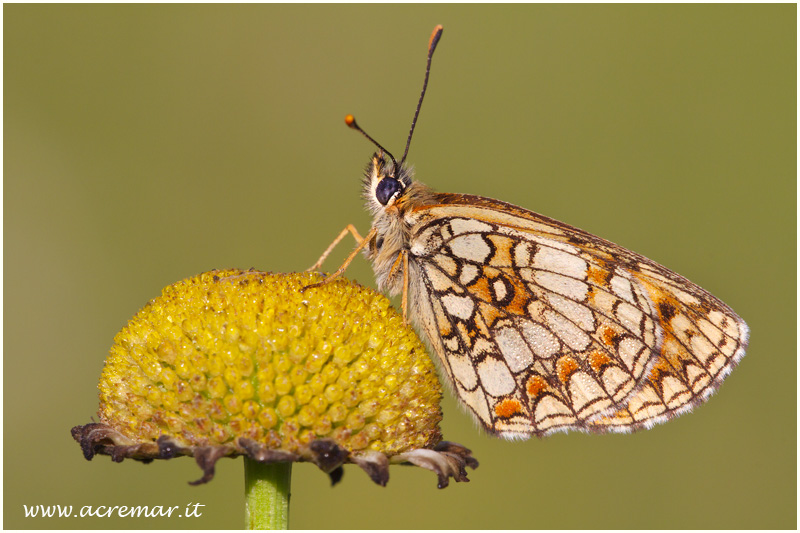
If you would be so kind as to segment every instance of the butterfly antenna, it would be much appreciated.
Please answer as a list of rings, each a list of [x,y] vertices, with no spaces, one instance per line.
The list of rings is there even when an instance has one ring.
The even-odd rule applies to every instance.
[[[391,153],[387,150],[370,136],[357,124],[354,116],[349,114],[345,118],[345,122],[347,126],[359,132],[375,145],[383,152],[385,152],[389,156],[393,163],[395,169],[398,168],[397,162]]]
[[[426,71],[422,91],[411,126],[404,154],[401,160],[401,166],[405,161],[409,150],[410,144],[421,107],[423,99],[425,95],[428,82],[433,54],[443,32],[443,25],[437,25],[434,29],[430,38],[428,49]]]

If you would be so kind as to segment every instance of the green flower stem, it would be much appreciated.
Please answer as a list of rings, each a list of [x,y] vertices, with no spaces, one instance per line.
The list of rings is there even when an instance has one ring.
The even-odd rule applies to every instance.
[[[246,528],[252,530],[267,530],[288,529],[289,505],[292,462],[287,462],[266,464],[255,461],[245,456],[244,461],[245,468]]]

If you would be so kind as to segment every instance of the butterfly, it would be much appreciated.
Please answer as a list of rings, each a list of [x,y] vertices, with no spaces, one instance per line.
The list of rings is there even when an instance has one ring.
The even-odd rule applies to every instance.
[[[391,295],[401,294],[404,317],[409,316],[438,357],[440,368],[457,397],[489,433],[509,439],[543,436],[559,431],[626,432],[653,426],[692,409],[711,395],[744,355],[749,335],[748,326],[730,307],[692,282],[645,257],[569,225],[498,200],[463,194],[438,193],[414,179],[405,161],[429,79],[432,56],[444,28],[436,26],[429,42],[425,79],[404,154],[399,163],[348,115],[345,122],[378,147],[366,170],[362,193],[374,222],[365,238],[351,225],[344,229],[311,269],[318,269],[336,244],[351,233],[359,244],[339,269],[322,283],[336,279],[362,249],[371,261],[379,288]]]

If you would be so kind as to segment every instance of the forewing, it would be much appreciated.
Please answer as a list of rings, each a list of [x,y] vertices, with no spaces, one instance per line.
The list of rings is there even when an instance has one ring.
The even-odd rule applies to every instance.
[[[590,428],[599,431],[629,431],[644,427],[650,427],[689,410],[706,399],[715,391],[744,355],[749,335],[748,326],[728,306],[684,278],[649,261],[641,264],[634,276],[655,303],[663,334],[658,358],[642,387],[628,399],[625,408],[592,421]]]
[[[508,204],[477,197],[441,195],[442,205],[419,208],[412,215],[413,232],[410,244],[412,293],[418,303],[417,316],[459,396],[489,431],[507,437],[542,435],[561,430],[626,431],[662,421],[705,399],[743,354],[748,332],[743,322],[724,304],[690,282],[647,259],[587,233]]]

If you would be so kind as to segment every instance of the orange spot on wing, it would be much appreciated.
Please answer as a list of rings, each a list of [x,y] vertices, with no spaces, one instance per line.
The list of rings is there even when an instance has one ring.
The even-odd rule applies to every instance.
[[[543,394],[548,391],[549,387],[547,381],[542,377],[538,375],[532,375],[528,380],[526,386],[528,394],[533,398],[537,398]]]
[[[483,302],[480,302],[479,305],[480,314],[486,324],[490,327],[492,327],[496,320],[503,317],[504,315],[501,311],[493,306],[487,304]]]
[[[571,356],[565,356],[556,361],[556,372],[560,381],[566,383],[572,374],[580,368],[578,364]]]
[[[482,274],[468,289],[474,296],[482,301],[490,303],[494,301],[493,293],[489,285],[490,281],[496,279],[504,274],[505,281],[511,284],[513,288],[513,298],[511,302],[503,306],[501,309],[507,313],[524,316],[528,315],[527,305],[530,301],[528,290],[523,283],[519,279],[513,268],[496,268],[495,267],[483,267]],[[486,323],[492,323],[488,319]]]
[[[597,351],[590,353],[589,360],[590,365],[595,372],[598,373],[606,366],[612,363],[613,361],[607,354]]]
[[[496,405],[494,409],[497,417],[502,418],[509,418],[515,415],[524,415],[524,410],[520,402],[515,399],[504,399]]]
[[[650,372],[648,379],[652,382],[656,383],[660,380],[663,375],[672,373],[673,369],[667,360],[661,357],[659,357]]]
[[[612,328],[608,326],[604,326],[601,336],[602,340],[606,345],[610,346],[614,346],[618,343],[619,339],[619,334],[612,329]]]
[[[452,332],[451,324],[449,320],[445,315],[440,304],[437,303],[433,305],[435,316],[436,314],[436,322],[439,328],[440,334],[442,337],[450,336]]]
[[[524,316],[528,316],[528,310],[527,308],[530,301],[529,293],[527,288],[521,280],[517,276],[513,269],[502,268],[501,271],[507,274],[505,279],[513,285],[514,295],[512,301],[505,306],[505,310],[512,314]]]
[[[590,264],[587,274],[587,280],[594,284],[599,286],[603,286],[607,285],[607,281],[610,276],[610,272],[598,266]]]
[[[470,350],[472,346],[473,339],[478,333],[477,329],[469,326],[463,322],[458,322],[456,326],[461,335],[463,340],[467,343]]]
[[[484,276],[479,276],[473,284],[468,287],[469,291],[482,301],[491,302],[492,298],[490,290],[488,283],[488,279]]]
[[[493,243],[495,250],[493,255],[489,263],[492,266],[505,267],[513,265],[511,250],[513,242],[510,238],[496,235],[487,235],[488,239]]]

